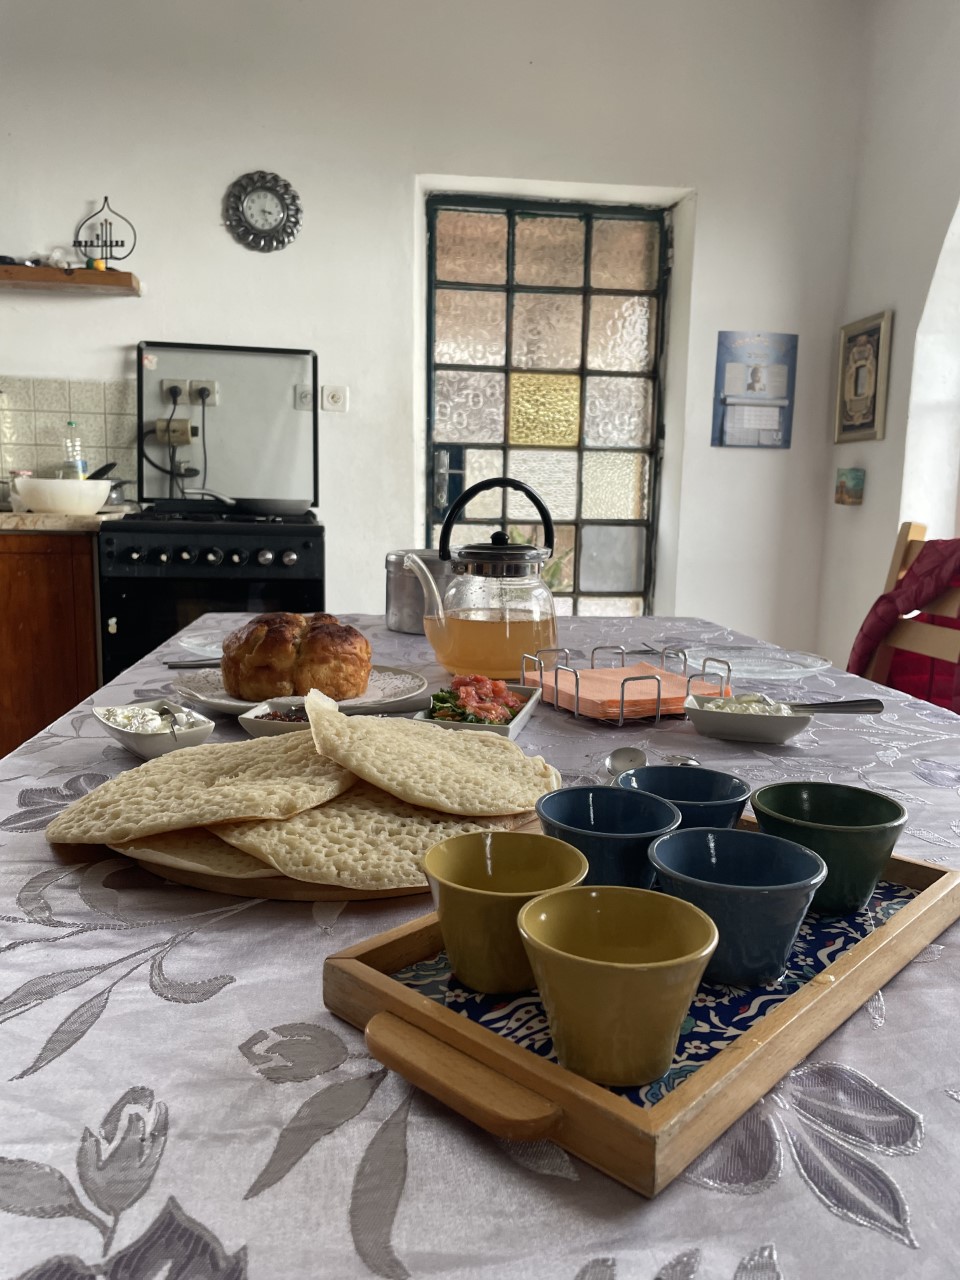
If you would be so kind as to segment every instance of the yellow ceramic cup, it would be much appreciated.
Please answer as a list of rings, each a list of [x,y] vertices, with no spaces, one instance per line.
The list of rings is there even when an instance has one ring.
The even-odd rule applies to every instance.
[[[657,892],[617,886],[584,886],[548,893],[525,904],[517,921],[549,1022],[557,1057],[563,1066],[591,1080],[607,1085],[632,1086],[656,1080],[670,1068],[681,1026],[719,937],[711,918],[691,904]]]
[[[491,831],[458,835],[432,846],[425,855],[424,868],[439,918],[445,948],[454,974],[467,985],[484,993],[509,993],[533,988],[533,976],[517,927],[518,908],[547,890],[579,884],[588,872],[588,861],[578,850],[558,839],[534,833]]]

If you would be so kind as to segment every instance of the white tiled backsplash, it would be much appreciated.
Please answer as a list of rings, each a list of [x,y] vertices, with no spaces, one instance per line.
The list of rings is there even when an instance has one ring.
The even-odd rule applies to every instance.
[[[0,375],[0,476],[7,478],[11,469],[30,469],[35,475],[54,476],[64,461],[64,441],[68,435],[80,436],[84,456],[90,471],[112,460],[117,464],[111,478],[136,482],[136,380],[132,378],[107,381],[70,381],[51,378],[29,378]],[[68,420],[76,424],[68,432]]]

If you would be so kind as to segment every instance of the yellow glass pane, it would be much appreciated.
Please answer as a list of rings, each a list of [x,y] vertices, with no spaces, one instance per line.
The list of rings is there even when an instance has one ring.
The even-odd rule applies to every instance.
[[[574,447],[579,443],[580,425],[580,377],[573,375],[515,373],[510,376],[509,440],[513,445],[565,446]]]

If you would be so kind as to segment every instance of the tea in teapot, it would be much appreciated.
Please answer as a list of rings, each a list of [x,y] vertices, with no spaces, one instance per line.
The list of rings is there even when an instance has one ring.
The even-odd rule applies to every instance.
[[[467,489],[447,512],[440,534],[439,558],[452,561],[454,576],[441,600],[434,578],[414,554],[404,561],[418,574],[426,598],[423,628],[438,660],[453,674],[478,674],[501,679],[518,679],[521,674],[523,655],[557,647],[556,617],[552,594],[539,575],[553,551],[553,524],[547,508],[537,494],[522,482],[507,478],[491,478]],[[497,486],[514,488],[528,495],[544,522],[544,547],[511,544],[504,532],[496,532],[489,543],[480,543],[450,550],[450,530],[466,504],[479,492]]]

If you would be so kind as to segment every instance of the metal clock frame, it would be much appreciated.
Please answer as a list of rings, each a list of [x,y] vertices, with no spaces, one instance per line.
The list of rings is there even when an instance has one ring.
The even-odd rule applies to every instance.
[[[252,171],[236,179],[230,186],[224,196],[223,209],[224,224],[236,240],[251,250],[269,252],[284,248],[296,238],[301,228],[303,210],[299,196],[290,183],[276,174],[263,171]],[[284,219],[278,226],[268,231],[252,227],[243,213],[243,201],[254,190],[268,190],[278,198],[284,209]]]

